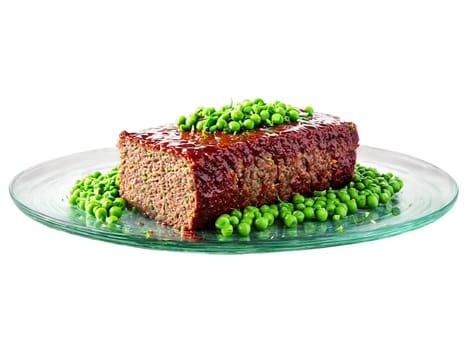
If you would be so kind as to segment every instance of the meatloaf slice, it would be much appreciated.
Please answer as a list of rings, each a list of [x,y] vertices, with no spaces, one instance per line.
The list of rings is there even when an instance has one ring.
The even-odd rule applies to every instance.
[[[224,134],[218,131],[212,134],[193,131],[181,132],[174,124],[136,132],[122,131],[118,145],[121,160],[119,168],[120,195],[132,206],[145,216],[178,228],[195,229],[211,225],[217,216],[234,208],[242,208],[248,205],[258,206],[262,204],[276,202],[278,198],[287,200],[296,193],[307,194],[314,190],[342,187],[352,179],[359,140],[356,125],[350,122],[341,122],[338,117],[316,113],[311,117],[269,128],[262,128],[237,134]]]

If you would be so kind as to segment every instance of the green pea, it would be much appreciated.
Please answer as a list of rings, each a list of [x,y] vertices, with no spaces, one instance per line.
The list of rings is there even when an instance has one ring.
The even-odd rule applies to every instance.
[[[401,189],[403,186],[403,181],[400,177],[396,176],[394,176],[395,182],[396,180],[399,184]]]
[[[366,196],[367,195],[361,194],[356,199],[356,203],[358,208],[361,209],[365,208],[367,199]]]
[[[274,223],[275,219],[274,215],[270,212],[267,212],[263,214],[263,217],[267,219],[268,221],[268,226],[270,226]]]
[[[215,227],[219,229],[227,225],[230,225],[230,218],[229,216],[222,215],[218,217],[215,222]]]
[[[186,117],[184,116],[180,116],[177,121],[177,126],[178,126],[182,125],[186,123]]]
[[[355,184],[355,188],[357,188],[357,190],[361,190],[365,189],[366,186],[365,185],[363,182],[356,182]]]
[[[305,199],[305,197],[303,195],[299,194],[295,194],[292,198],[292,202],[295,204],[304,203]]]
[[[325,206],[327,205],[327,201],[326,197],[318,197],[315,202],[315,204],[320,204],[321,206]]]
[[[282,115],[280,116],[285,116],[286,114],[286,110],[281,106],[280,106],[275,109],[275,113]]]
[[[239,235],[243,236],[247,236],[250,234],[251,230],[251,224],[245,223],[246,222],[241,222],[238,226],[237,228]]]
[[[220,130],[224,129],[227,125],[227,124],[226,120],[222,119],[218,119],[216,123],[217,128]]]
[[[348,210],[349,213],[353,213],[357,211],[357,203],[355,199],[352,199],[346,202]]]
[[[393,180],[389,182],[389,185],[393,188],[394,192],[395,193],[399,192],[401,189],[401,185],[398,181],[394,180]]]
[[[262,214],[263,214],[270,211],[270,206],[266,204],[264,204],[260,206],[259,209]]]
[[[235,216],[240,219],[242,218],[242,213],[241,211],[237,209],[233,209],[231,212],[230,216],[231,214],[231,216]]]
[[[79,201],[78,199],[78,204],[77,204],[79,209],[81,210],[85,210],[86,202],[85,200],[81,199]]]
[[[381,192],[381,187],[377,185],[371,185],[370,187],[369,185],[369,190],[375,194],[378,194],[378,196]]]
[[[348,192],[343,191],[339,191],[338,193],[338,197],[340,201],[345,203],[346,202],[351,199],[351,197]]]
[[[101,207],[100,207],[96,209],[94,214],[97,219],[101,221],[105,221],[107,217],[107,210],[105,208]]]
[[[246,129],[250,130],[254,128],[255,126],[255,122],[251,119],[247,119],[243,121],[243,125]]]
[[[338,214],[334,214],[333,216],[332,214],[332,221],[339,221],[341,218],[342,217]]]
[[[379,203],[378,197],[375,195],[369,195],[367,198],[367,204],[370,209],[373,209],[377,207]]]
[[[123,208],[125,208],[126,204],[125,200],[123,198],[119,197],[120,198],[116,198],[113,202],[113,205],[116,206]]]
[[[297,210],[293,212],[293,215],[297,218],[297,222],[299,223],[303,223],[303,222],[305,218],[305,216],[303,212],[299,210]]]
[[[290,118],[291,121],[297,121],[299,116],[299,113],[294,109],[290,110],[287,113]]]
[[[99,194],[97,194],[93,196],[89,196],[88,199],[98,201],[100,201],[103,197],[104,199],[103,195]],[[108,199],[107,197],[106,199]]]
[[[277,125],[282,124],[284,120],[283,121],[283,116],[281,114],[275,113],[274,113],[271,118],[273,124]]]
[[[198,120],[198,116],[197,116],[193,114],[191,115],[190,115],[186,121],[185,125],[189,126],[190,128],[196,124]]]
[[[229,129],[233,132],[237,132],[239,131],[241,127],[240,123],[239,123],[236,121],[232,121],[227,125],[229,125]]]
[[[295,209],[298,210],[303,211],[306,207],[307,206],[303,203],[300,203],[295,205]]]
[[[396,216],[399,215],[400,215],[400,208],[396,207],[392,208],[392,215]]]
[[[254,222],[255,228],[260,231],[266,230],[268,227],[268,219],[264,217],[258,217]]]
[[[206,122],[205,120],[200,120],[196,123],[196,127],[195,127],[197,131],[201,131],[205,129],[207,127]]]
[[[330,215],[333,215],[335,211],[336,207],[337,206],[333,203],[330,203],[326,205],[326,209]]]
[[[107,210],[108,210],[113,206],[113,202],[111,200],[107,199],[103,199],[101,202],[101,206]]]
[[[254,212],[260,209],[257,209],[259,208],[249,205],[244,208],[244,212]]]
[[[260,125],[262,121],[260,115],[259,115],[255,113],[250,116],[250,119],[254,122],[255,126],[256,126]]]
[[[122,216],[122,208],[117,206],[112,206],[109,210],[109,215],[111,216],[115,216],[119,218]]]
[[[204,116],[208,116],[214,113],[215,112],[215,108],[211,107],[207,107],[206,109],[205,107],[202,113]]]
[[[393,187],[386,183],[381,186],[383,190],[383,192],[389,192],[390,196],[391,196],[395,193]]]
[[[315,211],[316,219],[321,222],[323,222],[327,220],[328,218],[328,213],[326,209],[324,208],[320,208],[316,210]]]
[[[111,200],[113,202],[115,199],[111,192],[107,190],[102,196],[104,198]]]
[[[392,212],[393,207],[391,202],[388,202],[384,204],[384,207],[383,214],[388,214]]]
[[[72,205],[76,205],[79,197],[77,196],[79,195],[72,195],[69,199],[69,203]]]
[[[256,216],[254,212],[250,211],[247,211],[243,213],[243,215],[242,219],[246,219],[247,218],[253,220],[257,217]]]
[[[252,111],[257,114],[259,114],[262,109],[262,106],[259,104],[254,104],[252,107]]]
[[[274,218],[280,217],[279,216],[279,210],[276,206],[275,208],[271,208],[269,212],[270,213],[274,216]]]
[[[285,103],[283,103],[283,102],[279,100],[275,100],[274,102],[274,106],[275,105],[278,107],[280,107],[285,109],[286,107]]]
[[[355,199],[358,195],[358,190],[355,188],[350,188],[348,191],[348,193],[351,199]]]
[[[222,236],[227,237],[231,236],[233,233],[234,229],[232,225],[228,224],[222,226],[220,230]]]
[[[290,209],[283,207],[285,208],[280,208],[279,211],[279,216],[282,220],[283,219],[289,214],[291,214],[291,210],[288,210]]]
[[[245,217],[244,217],[240,220],[240,224],[243,223],[245,223],[249,225],[250,227],[253,223],[254,218],[253,220],[253,218]]]
[[[298,221],[296,216],[292,214],[287,214],[283,219],[285,226],[289,228],[294,227],[297,225]]]
[[[391,196],[386,192],[382,192],[379,198],[379,199],[381,202],[382,203],[386,203],[390,200]]]
[[[110,225],[115,223],[118,222],[119,218],[120,217],[114,216],[112,216],[112,215],[107,218],[107,223]]]
[[[260,113],[261,120],[264,122],[264,121],[269,120],[270,116],[270,114],[268,110],[262,110]]]
[[[366,188],[368,188],[374,184],[373,180],[370,178],[365,178],[363,181],[364,184]]]
[[[285,208],[289,210],[289,211],[293,211],[294,207],[293,203],[287,202],[282,202],[279,204],[279,208]]]
[[[242,111],[243,111],[245,117],[247,117],[252,116],[250,115],[254,113],[252,106],[253,106],[250,102],[249,104],[240,106]]]
[[[306,113],[307,111],[307,114],[311,116],[312,114],[313,116],[313,112],[314,112],[312,107],[311,106],[307,106],[303,109]]]
[[[230,216],[230,224],[235,227],[238,226],[239,222],[239,218],[235,216]]]
[[[243,112],[241,110],[237,109],[238,110],[233,110],[231,113],[231,117],[233,121],[237,121],[237,122],[242,120],[244,116]]]
[[[329,191],[326,196],[329,199],[336,199],[337,197],[336,193],[332,191]]]
[[[96,202],[93,201],[88,203],[85,206],[85,210],[88,214],[93,215],[94,213],[94,209],[100,205]]]
[[[341,217],[343,218],[346,217],[348,212],[347,205],[343,203],[340,203],[336,208],[335,213]]]
[[[306,207],[303,209],[304,219],[307,220],[311,220],[315,218],[315,212],[313,208],[311,207]]]

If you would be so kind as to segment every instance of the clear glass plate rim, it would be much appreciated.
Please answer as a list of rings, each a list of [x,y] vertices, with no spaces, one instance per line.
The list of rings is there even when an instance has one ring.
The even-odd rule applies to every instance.
[[[92,227],[92,234],[90,234],[87,227],[68,221],[53,217],[47,214],[31,209],[16,198],[15,193],[15,184],[21,177],[30,172],[41,167],[46,167],[48,163],[79,156],[91,152],[114,152],[115,148],[102,148],[100,149],[90,150],[77,153],[48,160],[38,164],[31,166],[14,176],[9,185],[9,192],[12,199],[15,204],[21,211],[35,220],[48,226],[54,228],[96,239],[100,239],[97,235],[99,234],[115,240],[125,237],[126,233],[113,232],[107,229],[96,228]],[[366,232],[369,237],[365,240],[361,240],[354,242],[355,238],[342,236],[338,245],[346,244],[369,240],[378,239],[416,229],[429,224],[444,215],[455,203],[459,194],[459,189],[458,185],[451,175],[437,166],[422,160],[400,152],[382,149],[370,146],[361,145],[360,147],[369,151],[382,152],[389,152],[397,156],[415,160],[435,169],[448,179],[453,186],[454,194],[450,200],[432,212],[424,216],[396,224],[392,224],[373,229]],[[151,240],[151,246],[158,242],[167,249],[170,245],[174,245],[180,248],[187,247],[193,248],[193,245],[203,245],[207,244],[212,248],[213,242],[194,241],[188,240]],[[229,247],[237,250],[249,245],[248,242],[219,242],[220,251],[228,253]],[[284,241],[268,240],[254,242],[254,246],[282,246]],[[297,240],[304,243],[310,240],[319,240],[326,241],[328,237],[301,237],[299,238],[291,238],[291,240]],[[126,241],[121,244],[140,246],[145,245],[140,242],[136,242]],[[289,250],[305,249],[311,249],[305,246],[304,248],[291,247]],[[381,232],[385,232],[383,236],[377,235]],[[406,231],[405,226],[410,226]]]

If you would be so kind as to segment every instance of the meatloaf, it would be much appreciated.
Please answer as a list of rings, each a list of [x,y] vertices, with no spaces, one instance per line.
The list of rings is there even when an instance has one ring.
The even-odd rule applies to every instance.
[[[342,187],[352,180],[359,138],[355,124],[350,122],[342,122],[338,117],[314,112],[312,117],[272,127],[264,127],[235,135],[218,131],[212,134],[195,131],[181,131],[173,124],[136,132],[121,132],[118,144],[121,159],[119,169],[120,194],[130,206],[135,207],[141,214],[165,224],[172,225],[179,229],[197,229],[211,225],[217,216],[234,208],[243,208],[249,205],[257,206],[277,202],[278,198],[288,201],[295,193],[307,194],[315,190]]]

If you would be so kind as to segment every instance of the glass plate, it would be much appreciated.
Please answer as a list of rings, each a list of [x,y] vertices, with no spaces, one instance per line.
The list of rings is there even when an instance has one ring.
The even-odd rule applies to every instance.
[[[438,219],[450,209],[457,199],[458,189],[456,182],[444,171],[430,164],[407,155],[361,145],[358,150],[358,162],[363,165],[375,167],[381,172],[391,172],[401,177],[404,181],[404,187],[392,200],[392,206],[400,208],[400,215],[392,215],[391,208],[381,206],[370,213],[361,211],[336,224],[331,222],[325,223],[307,222],[293,229],[288,229],[275,225],[266,231],[260,232],[252,232],[249,237],[244,238],[237,235],[227,238],[220,236],[213,230],[197,230],[191,233],[180,233],[168,226],[163,226],[136,213],[126,210],[118,224],[106,225],[76,208],[69,206],[67,196],[70,189],[77,179],[97,170],[104,172],[118,164],[119,158],[118,150],[114,148],[102,149],[84,152],[48,161],[32,167],[18,174],[10,184],[10,193],[13,200],[20,210],[32,218],[50,227],[86,237],[116,243],[146,248],[181,251],[194,251],[212,253],[246,253],[284,251],[325,247],[362,242],[391,236],[421,227]],[[344,232],[336,232],[336,225],[344,225]]]

